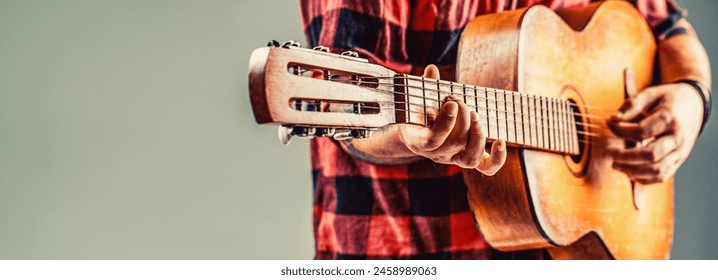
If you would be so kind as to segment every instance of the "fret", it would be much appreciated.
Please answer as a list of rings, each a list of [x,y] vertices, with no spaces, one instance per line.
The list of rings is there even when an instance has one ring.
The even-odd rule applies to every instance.
[[[542,146],[545,150],[547,148],[547,144],[546,142],[544,121],[543,106],[543,98],[541,97],[539,97],[539,114],[540,116],[539,121],[541,129],[541,136]]]
[[[549,116],[545,112],[546,108],[545,106],[546,101],[543,97],[539,97],[539,105],[541,108],[541,137],[543,137],[544,147],[545,149],[549,149],[551,146],[551,144],[549,144],[548,133],[548,120],[545,118]]]
[[[572,108],[572,115],[571,119],[572,125],[572,131],[573,131],[572,135],[574,140],[572,142],[574,143],[574,147],[573,151],[576,153],[580,152],[579,151],[580,143],[577,142],[579,138],[579,136],[577,132],[576,118],[577,117],[573,115],[574,110]],[[577,109],[576,112],[578,111]]]
[[[562,141],[561,132],[560,111],[560,109],[559,104],[557,99],[552,99],[552,101],[554,108],[554,115],[555,127],[555,131],[557,142],[556,150],[558,151],[561,150]]]
[[[513,131],[514,135],[514,143],[518,143],[519,141],[519,123],[516,117],[516,112],[518,112],[518,110],[516,110],[516,95],[512,93],[511,96],[511,108],[513,111],[514,123],[514,127]]]
[[[551,99],[552,98],[547,98],[547,102],[549,129],[549,137],[550,149],[553,150],[555,149],[557,145],[555,135],[555,125],[554,120],[555,122],[553,103]]]
[[[569,141],[568,124],[567,117],[566,102],[562,100],[562,109],[563,113],[562,118],[564,126],[563,134],[564,136],[565,142],[564,147],[564,151],[567,152],[570,150],[569,145],[570,145]]]
[[[453,86],[451,82],[445,83],[446,82],[443,82],[439,83],[438,87],[441,94],[441,97],[440,97],[442,101],[447,99],[446,98],[450,95],[453,95],[453,89],[452,91]]]
[[[529,95],[525,95],[526,113],[526,122],[528,129],[528,137],[529,139],[528,144],[533,146],[537,145],[536,139],[534,137],[534,128],[532,127],[532,123],[531,98]]]
[[[436,80],[436,85],[437,103],[438,107],[437,110],[441,110],[440,109],[442,105],[441,96],[441,90],[439,80]]]
[[[525,132],[526,122],[523,120],[525,119],[524,114],[524,108],[523,95],[519,94],[519,101],[521,110],[520,113],[521,118],[522,136],[522,144],[527,144],[526,139]],[[530,137],[529,135],[529,139],[530,141]]]
[[[568,101],[564,101],[564,106],[565,132],[567,144],[566,145],[567,152],[571,152],[571,144],[572,144],[570,132],[570,120],[569,122],[570,111],[568,105]]]
[[[478,95],[476,86],[471,86],[472,90],[473,88],[474,102],[474,106],[476,113],[480,116],[479,112]]]
[[[429,125],[429,119],[430,117],[427,109],[430,108],[426,102],[426,98],[424,98],[426,94],[424,86],[424,79],[421,77],[412,77],[405,80],[406,88],[405,92],[407,95],[406,103],[407,123],[412,123],[422,125]],[[420,97],[422,100],[418,100]]]
[[[508,118],[508,114],[506,98],[506,94],[505,90],[502,90],[503,94],[502,93],[502,98],[504,110],[504,115],[505,129],[506,136],[504,139],[507,141],[509,141],[509,134],[508,136],[509,131]]]
[[[556,102],[557,101],[552,98],[551,99],[551,124],[552,126],[551,135],[553,138],[553,148],[554,150],[558,150],[560,145],[561,145],[561,141],[560,135],[558,132],[558,108],[556,108]]]
[[[568,136],[569,146],[568,144],[571,153],[573,153],[575,148],[576,148],[576,144],[573,139],[574,139],[574,135],[575,135],[573,131],[574,128],[573,123],[573,108],[571,108],[571,104],[572,103],[568,102],[566,104],[566,108],[567,112],[566,112],[568,120]]]
[[[549,118],[548,113],[548,99],[542,97],[541,100],[543,104],[543,110],[542,112],[545,118],[541,121],[545,123],[545,125],[546,141],[546,149],[551,149],[551,135],[549,129],[551,128],[549,125],[549,120],[552,118]]]
[[[408,117],[409,112],[406,109],[406,100],[405,102],[406,94],[409,89],[407,85],[408,79],[406,79],[406,75],[397,76],[394,80],[396,93],[394,95],[395,122],[400,123],[405,123]]]
[[[524,139],[525,138],[523,134],[523,128],[522,115],[520,115],[521,109],[521,105],[520,100],[521,96],[516,93],[512,93],[512,99],[514,111],[515,129],[515,133],[516,143],[524,144],[522,139]],[[516,102],[516,97],[518,96],[519,98],[519,102]],[[518,110],[517,108],[518,105]]]
[[[565,148],[565,152],[570,152],[571,148],[570,149],[571,144],[570,137],[569,129],[568,112],[569,112],[567,106],[568,102],[563,101],[564,121],[564,133],[566,141]]]
[[[428,126],[428,118],[426,100],[426,94],[425,81],[423,75],[421,78],[422,102],[423,104],[423,113],[424,125],[427,126]]]
[[[519,102],[519,108],[520,106],[519,116],[521,116],[520,122],[521,126],[521,144],[526,144],[525,127],[524,117],[523,96],[519,93],[518,92]]]
[[[563,148],[564,152],[568,151],[568,122],[566,122],[566,103],[565,101],[561,101],[561,111],[564,113],[561,115],[561,119],[563,124]]]
[[[486,113],[487,127],[487,137],[491,138],[491,132],[489,108],[488,97],[488,93],[486,88],[484,88],[484,97]]]
[[[534,114],[534,123],[535,125],[534,132],[536,136],[536,142],[538,146],[543,148],[543,139],[540,138],[538,134],[539,134],[539,121],[538,117],[539,115],[537,112],[538,107],[537,106],[537,97],[533,97],[534,109],[533,108]]]
[[[478,95],[478,94],[476,86],[472,86],[471,88],[473,89],[474,101],[475,109],[476,113],[480,116],[479,112]]]
[[[556,99],[555,102],[556,102],[557,112],[557,120],[559,131],[558,129],[559,141],[560,145],[558,150],[563,150],[565,146],[565,140],[563,132],[564,131],[562,103],[560,100]]]
[[[411,119],[412,111],[410,108],[411,103],[409,98],[410,94],[409,95],[409,90],[405,90],[405,98],[404,103],[405,101],[405,107],[407,119],[406,121],[407,123],[411,123]]]
[[[547,136],[549,144],[549,149],[553,150],[555,145],[555,140],[553,136],[553,125],[552,120],[553,122],[552,113],[552,103],[549,98],[545,98],[547,110],[546,114],[547,116],[547,123],[548,127],[547,131],[548,135]]]
[[[578,141],[579,137],[578,132],[577,121],[577,116],[574,115],[575,112],[578,112],[578,108],[574,109],[572,108],[571,118],[572,128],[573,133],[572,134],[574,145],[574,153],[578,153],[579,152],[580,144]],[[578,121],[582,121],[579,117]],[[576,105],[573,106],[577,106],[577,103]]]
[[[461,92],[464,96],[464,105],[465,103],[468,107],[469,103],[466,103],[466,87],[465,85],[461,85]]]

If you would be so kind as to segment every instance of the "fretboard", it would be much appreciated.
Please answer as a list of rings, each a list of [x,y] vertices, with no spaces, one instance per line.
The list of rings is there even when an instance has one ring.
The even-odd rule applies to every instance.
[[[478,113],[484,134],[490,139],[503,139],[510,144],[571,154],[578,154],[579,150],[578,134],[575,115],[572,104],[567,101],[551,98],[530,95],[512,91],[468,85],[447,81],[431,79],[408,75],[400,75],[394,78],[396,123],[410,123],[428,126],[440,107],[444,104],[446,97],[450,95],[458,96],[471,109]]]

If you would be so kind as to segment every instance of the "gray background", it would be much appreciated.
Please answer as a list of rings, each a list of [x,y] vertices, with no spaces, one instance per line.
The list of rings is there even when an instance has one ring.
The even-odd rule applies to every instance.
[[[264,45],[268,39],[303,39],[297,1],[158,1],[29,1],[0,1],[0,259],[306,259],[312,257],[311,192],[307,141],[296,141],[286,148],[276,141],[276,127],[260,127],[254,123],[248,102],[246,70],[250,50]],[[718,243],[712,230],[718,229],[714,199],[718,197],[716,163],[718,129],[714,124],[703,134],[693,154],[676,176],[676,230],[673,259],[718,259]],[[714,61],[718,60],[714,12],[718,10],[717,1],[680,1],[690,12],[689,19],[693,22]]]

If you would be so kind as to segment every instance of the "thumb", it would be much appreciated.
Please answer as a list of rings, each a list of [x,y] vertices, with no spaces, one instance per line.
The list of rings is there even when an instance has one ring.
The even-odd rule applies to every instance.
[[[436,80],[440,79],[440,75],[439,70],[434,64],[431,64],[426,67],[422,76],[423,77],[425,78],[438,79]]]

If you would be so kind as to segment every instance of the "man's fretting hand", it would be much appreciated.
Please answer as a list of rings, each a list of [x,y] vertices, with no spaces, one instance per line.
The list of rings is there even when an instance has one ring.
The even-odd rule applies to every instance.
[[[430,159],[435,162],[445,164],[452,164],[469,169],[475,169],[486,175],[493,175],[504,165],[506,158],[506,143],[502,140],[497,140],[493,142],[490,154],[485,151],[486,137],[482,131],[478,114],[472,110],[457,97],[452,95],[448,97],[436,116],[433,124],[430,128],[412,125],[401,125],[400,130],[401,141],[412,153]],[[438,68],[432,64],[425,68],[423,78],[440,79]]]

